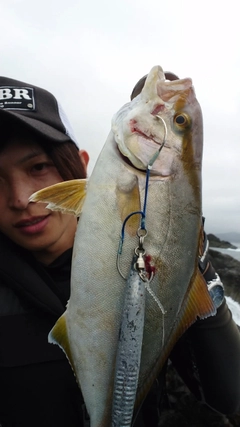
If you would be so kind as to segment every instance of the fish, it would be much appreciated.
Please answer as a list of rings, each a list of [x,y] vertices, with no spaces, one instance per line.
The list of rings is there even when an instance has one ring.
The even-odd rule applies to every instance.
[[[206,283],[198,268],[198,261],[203,249],[202,202],[202,174],[203,124],[201,108],[190,78],[167,80],[161,65],[156,65],[149,71],[142,92],[113,115],[110,132],[88,181],[78,180],[58,184],[57,191],[52,187],[41,190],[30,197],[30,201],[50,203],[50,208],[67,212],[68,193],[76,193],[71,208],[79,212],[77,199],[82,206],[74,242],[71,275],[71,293],[65,312],[56,323],[49,335],[49,340],[62,348],[71,364],[82,393],[90,419],[90,427],[105,427],[116,426],[112,419],[113,399],[115,390],[116,362],[126,289],[134,254],[144,266],[137,271],[145,284],[145,292],[143,332],[134,414],[138,411],[153,383],[160,373],[172,349],[179,338],[197,319],[203,319],[217,312],[207,288]],[[60,206],[63,198],[65,207]],[[68,190],[73,185],[73,191]]]

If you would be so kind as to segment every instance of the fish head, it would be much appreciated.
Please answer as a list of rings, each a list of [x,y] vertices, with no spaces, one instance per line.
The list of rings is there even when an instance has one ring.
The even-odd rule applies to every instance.
[[[151,173],[162,178],[174,177],[181,170],[197,169],[201,170],[203,135],[202,115],[200,106],[196,98],[191,78],[168,80],[161,66],[154,66],[148,74],[142,92],[130,102],[124,105],[114,116],[112,120],[112,130],[121,155],[135,168],[145,171],[151,164]]]

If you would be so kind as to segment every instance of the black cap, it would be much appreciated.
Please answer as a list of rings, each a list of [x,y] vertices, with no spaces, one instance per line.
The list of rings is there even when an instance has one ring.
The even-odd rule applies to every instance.
[[[55,97],[49,92],[43,89],[33,85],[5,77],[0,77],[0,123],[4,118],[17,123],[21,123],[44,137],[48,138],[57,143],[71,141],[78,145],[67,117]]]

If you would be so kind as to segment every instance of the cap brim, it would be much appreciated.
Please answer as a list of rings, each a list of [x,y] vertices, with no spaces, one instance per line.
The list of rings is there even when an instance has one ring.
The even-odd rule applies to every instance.
[[[73,142],[69,136],[50,126],[49,125],[32,118],[18,114],[13,111],[5,110],[0,110],[0,121],[2,117],[3,118],[9,121],[13,121],[17,124],[18,123],[24,125],[29,129],[38,134],[44,138],[48,138],[57,143],[61,143],[69,141]]]

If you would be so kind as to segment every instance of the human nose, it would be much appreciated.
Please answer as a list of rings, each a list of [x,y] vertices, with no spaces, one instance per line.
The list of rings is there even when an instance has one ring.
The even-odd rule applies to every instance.
[[[29,203],[29,197],[32,193],[33,192],[29,187],[26,182],[22,182],[21,180],[17,180],[10,184],[9,195],[8,199],[9,201],[9,207],[13,209],[17,209],[21,210],[26,209]]]

